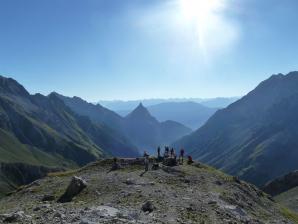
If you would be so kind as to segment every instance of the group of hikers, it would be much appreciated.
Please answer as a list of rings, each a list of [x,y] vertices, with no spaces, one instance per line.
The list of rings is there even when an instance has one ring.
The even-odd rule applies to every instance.
[[[153,169],[158,169],[159,165],[159,162],[163,162],[163,166],[164,165],[168,166],[166,162],[170,162],[172,164],[169,166],[175,166],[179,164],[183,166],[185,154],[185,150],[184,149],[180,149],[178,160],[177,161],[177,157],[175,149],[167,146],[165,146],[163,154],[163,156],[161,152],[161,147],[157,147],[157,158],[152,158],[154,162],[152,168]],[[144,156],[145,174],[148,170],[149,172],[150,159],[150,155],[145,151],[143,156]],[[117,170],[121,168],[120,163],[119,165],[118,160],[116,157],[113,159],[113,163],[111,168],[108,172],[109,174],[109,172]],[[187,164],[189,165],[195,162],[193,160],[189,154],[187,157]]]
[[[158,147],[157,150],[157,161],[163,161],[170,158],[171,159],[175,160],[173,161],[180,163],[178,164],[183,165],[184,161],[185,154],[185,150],[183,149],[184,148],[180,149],[178,160],[177,162],[177,156],[175,149],[167,146],[165,146],[163,154],[163,156],[162,157],[161,151],[161,147]],[[150,156],[145,150],[144,155],[144,159],[145,171],[148,171],[149,169],[149,156]],[[188,158],[187,163],[189,165],[193,163],[193,160],[191,156],[190,155],[186,158]]]

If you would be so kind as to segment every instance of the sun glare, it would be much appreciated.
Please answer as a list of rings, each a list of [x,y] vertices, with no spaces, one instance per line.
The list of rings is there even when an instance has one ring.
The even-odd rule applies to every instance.
[[[193,31],[197,37],[199,46],[203,55],[207,57],[212,54],[212,50],[214,52],[228,44],[235,39],[235,31],[227,21],[224,17],[223,13],[226,8],[226,0],[178,0],[179,4],[180,11],[182,15],[182,20],[186,24],[191,25]]]
[[[203,20],[207,21],[209,17],[213,14],[223,6],[222,1],[223,0],[180,0],[180,5],[182,12],[185,17],[186,18],[190,20],[195,20],[198,22],[202,22]]]

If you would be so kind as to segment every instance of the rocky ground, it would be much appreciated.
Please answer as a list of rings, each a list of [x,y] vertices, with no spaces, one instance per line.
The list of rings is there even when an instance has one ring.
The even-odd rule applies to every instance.
[[[114,223],[207,223],[213,224],[228,223],[241,223],[297,223],[297,215],[274,202],[272,198],[255,187],[202,164],[186,165],[174,167],[164,167],[144,173],[139,160],[122,160],[122,169],[110,172],[111,160],[106,160],[91,164],[79,170],[52,174],[45,178],[37,181],[4,198],[0,202],[0,223],[73,223],[77,224]],[[68,203],[58,203],[57,201],[67,188],[73,176],[77,176],[87,181],[87,187]]]

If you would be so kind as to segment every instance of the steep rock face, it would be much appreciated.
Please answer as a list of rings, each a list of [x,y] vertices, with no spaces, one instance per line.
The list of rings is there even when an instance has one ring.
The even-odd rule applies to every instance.
[[[297,119],[294,115],[298,105],[297,99],[298,89],[298,72],[293,72],[286,75],[275,75],[263,82],[256,88],[244,97],[224,109],[218,111],[208,121],[204,126],[192,134],[178,141],[174,145],[180,147],[185,147],[195,158],[222,169],[234,175],[237,175],[249,181],[261,186],[268,181],[298,168],[298,164],[295,162],[298,157],[297,149]]]
[[[73,223],[152,223],[238,223],[295,223],[298,216],[272,201],[267,195],[252,185],[226,175],[212,168],[202,164],[184,165],[173,167],[164,167],[160,169],[148,172],[140,176],[144,169],[140,165],[140,160],[133,159],[129,160],[122,159],[118,161],[122,169],[108,173],[112,165],[112,160],[106,160],[93,163],[77,171],[53,174],[39,181],[34,185],[25,186],[19,191],[0,201],[0,222],[5,218],[17,213],[23,213],[27,223],[35,222],[52,224],[58,222]],[[55,201],[41,202],[45,195],[50,195],[58,199],[69,187],[69,183],[74,175],[87,182],[83,191],[76,191],[77,195],[73,198],[71,203],[60,204]]]

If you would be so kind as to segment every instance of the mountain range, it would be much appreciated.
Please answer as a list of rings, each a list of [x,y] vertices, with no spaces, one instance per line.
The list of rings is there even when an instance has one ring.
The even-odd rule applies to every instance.
[[[30,173],[37,173],[43,174],[46,172],[38,172],[41,170],[62,169],[72,167],[81,166],[97,159],[112,156],[138,156],[138,149],[128,142],[125,138],[108,128],[94,123],[87,117],[81,116],[75,113],[68,107],[54,93],[48,96],[44,96],[40,94],[30,95],[23,86],[12,79],[0,76],[0,189],[11,189],[16,187],[20,184],[25,184],[33,180],[25,177]]]
[[[0,189],[1,193],[15,188],[19,185],[28,183],[52,170],[67,169],[73,167],[82,166],[97,159],[115,156],[120,157],[135,157],[140,155],[140,151],[147,150],[153,153],[159,145],[169,144],[192,131],[178,122],[170,121],[160,122],[155,119],[142,104],[124,118],[112,111],[101,106],[89,103],[77,97],[69,98],[54,92],[46,96],[39,94],[32,95],[21,85],[13,79],[0,76]]]
[[[148,110],[157,120],[161,121],[172,120],[180,123],[195,130],[202,126],[217,110],[217,108],[212,108],[204,106],[198,103],[192,102],[166,102],[168,103],[163,103],[155,105],[149,106]]]
[[[89,117],[94,122],[112,128],[114,132],[126,137],[133,144],[142,151],[146,150],[153,153],[159,145],[166,145],[188,134],[193,130],[177,122],[169,120],[162,122],[157,121],[141,103],[129,114],[125,117],[123,117],[110,110],[105,108],[98,104],[96,105],[89,103],[78,97],[72,97],[72,98],[63,96],[56,93],[52,93],[63,100],[66,105],[78,114]]]
[[[142,102],[144,106],[148,108],[155,105],[159,104],[168,103],[174,103],[193,102],[198,103],[206,107],[213,108],[223,108],[234,102],[240,98],[238,97],[219,97],[215,98],[182,98],[160,99],[152,99],[130,100],[126,101],[120,100],[100,100],[98,103],[109,109],[120,113],[121,114],[126,115],[139,105],[139,103]]]
[[[188,152],[191,152],[194,158],[221,169],[233,175],[236,175],[248,181],[261,186],[267,182],[277,177],[285,174],[298,168],[297,157],[298,159],[298,120],[297,116],[298,112],[298,72],[292,72],[286,75],[280,74],[272,76],[258,85],[255,89],[239,100],[224,109],[219,110],[209,119],[205,125],[193,133],[174,143],[174,147],[185,147]]]

